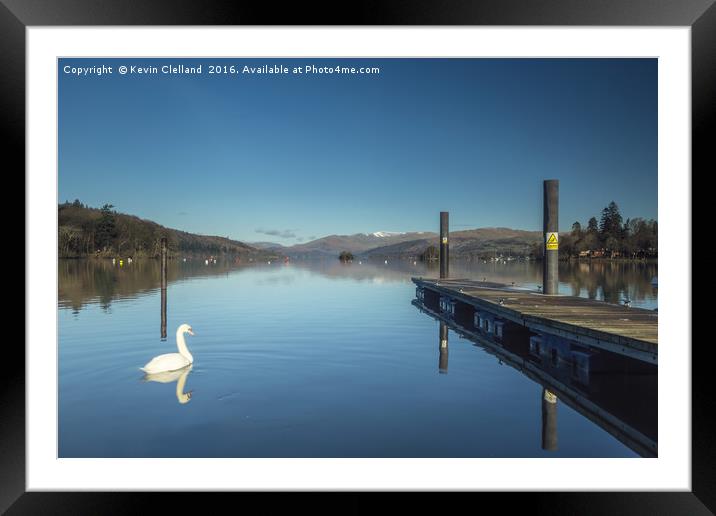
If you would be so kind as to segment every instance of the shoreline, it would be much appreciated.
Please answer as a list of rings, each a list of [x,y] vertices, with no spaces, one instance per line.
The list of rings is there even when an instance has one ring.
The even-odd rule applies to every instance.
[[[588,263],[592,262],[603,263],[633,263],[658,264],[658,258],[654,257],[646,258],[625,258],[621,257],[615,258],[600,257],[586,258],[566,257],[558,260],[562,262]],[[130,257],[134,260],[161,260],[160,256],[135,256],[100,255],[84,255],[82,256],[58,256],[58,260],[98,260],[125,259]],[[496,263],[504,261],[520,263],[531,262],[543,262],[542,258],[532,258],[528,259],[518,258],[511,260],[500,260],[496,262],[470,257],[451,257],[450,262],[473,262]],[[217,254],[215,258],[230,259],[241,258],[254,259],[268,258],[277,259],[287,255],[269,254],[259,254],[245,255]],[[401,261],[415,261],[413,257],[376,257],[370,256],[365,258],[355,257],[354,260],[361,259],[365,261],[380,261],[386,259]],[[205,259],[206,255],[188,254],[180,257],[168,255],[168,259],[172,260],[189,259]],[[319,257],[300,258],[317,261],[331,259],[339,260],[338,257],[325,256]],[[416,260],[422,263],[435,264],[439,261],[429,261]]]

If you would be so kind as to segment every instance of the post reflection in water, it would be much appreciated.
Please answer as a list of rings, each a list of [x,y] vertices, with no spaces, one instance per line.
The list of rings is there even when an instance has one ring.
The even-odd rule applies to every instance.
[[[167,242],[166,238],[162,238],[161,241],[161,328],[160,335],[162,340],[166,340],[167,334],[167,258]]]
[[[543,388],[542,397],[542,449],[548,451],[553,451],[557,450],[558,439],[557,424],[557,396],[546,388]]]
[[[439,328],[439,373],[443,374],[447,374],[448,370],[448,326],[444,323],[440,321]]]
[[[192,396],[192,391],[184,392],[185,386],[189,372],[191,371],[193,366],[190,363],[190,365],[179,370],[149,374],[145,374],[143,380],[146,382],[169,383],[176,381],[176,395],[177,399],[180,404],[185,404],[189,402]]]
[[[161,340],[165,342],[167,335],[167,289],[162,287],[161,292]]]

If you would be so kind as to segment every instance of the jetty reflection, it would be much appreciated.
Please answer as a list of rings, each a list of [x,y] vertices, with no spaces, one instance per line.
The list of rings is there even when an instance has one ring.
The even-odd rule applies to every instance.
[[[177,401],[181,404],[186,404],[191,400],[193,391],[184,392],[187,378],[193,366],[189,365],[183,369],[158,373],[149,374],[145,374],[143,381],[147,382],[168,383],[176,382],[176,393]]]
[[[449,319],[445,314],[428,308],[419,297],[411,302],[414,306],[439,322],[439,372],[447,372],[447,355],[448,329],[494,356],[502,363],[510,366],[541,386],[542,449],[546,451],[558,450],[558,404],[562,402],[606,431],[642,457],[656,457],[658,453],[657,424],[657,367],[608,352],[601,352],[586,359],[576,354],[572,358],[551,348],[548,341],[537,347],[529,332],[513,331],[502,333],[500,341],[481,332],[459,313]]]

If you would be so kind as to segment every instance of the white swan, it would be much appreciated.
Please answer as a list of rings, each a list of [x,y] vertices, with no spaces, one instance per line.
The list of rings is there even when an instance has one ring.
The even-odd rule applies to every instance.
[[[183,324],[178,327],[176,334],[176,340],[179,353],[173,353],[160,355],[154,358],[144,366],[141,370],[151,374],[168,371],[173,371],[181,369],[193,363],[193,358],[186,345],[184,337],[184,333],[194,335],[191,325]]]

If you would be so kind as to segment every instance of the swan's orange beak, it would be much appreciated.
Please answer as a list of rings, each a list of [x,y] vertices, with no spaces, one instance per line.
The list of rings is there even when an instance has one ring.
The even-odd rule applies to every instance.
[[[195,335],[193,331],[194,330],[189,329],[187,332],[191,335],[193,336]]]

